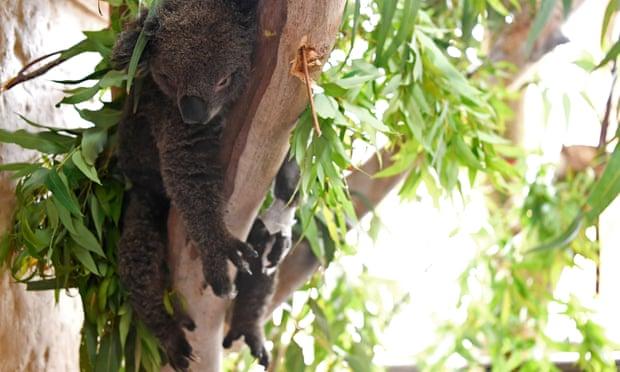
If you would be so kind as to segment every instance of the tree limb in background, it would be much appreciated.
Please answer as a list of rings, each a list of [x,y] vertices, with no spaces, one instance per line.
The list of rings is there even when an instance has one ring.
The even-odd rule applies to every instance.
[[[406,176],[406,172],[394,176],[382,178],[375,178],[371,176],[391,165],[393,152],[383,149],[378,156],[373,156],[359,169],[350,174],[347,178],[347,182],[352,195],[355,210],[358,220],[362,218],[382,201],[385,196]],[[306,282],[319,267],[320,263],[312,251],[307,241],[303,240],[280,265],[276,289],[266,312],[267,319],[275,309],[286,300],[302,285]]]

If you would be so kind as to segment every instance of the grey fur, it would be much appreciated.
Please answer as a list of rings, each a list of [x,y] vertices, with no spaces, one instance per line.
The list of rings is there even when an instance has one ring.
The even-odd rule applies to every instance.
[[[119,273],[137,315],[158,338],[168,357],[170,364],[178,371],[187,371],[192,351],[181,328],[194,329],[194,322],[177,306],[173,315],[167,313],[163,304],[163,292],[170,285],[166,265],[166,218],[171,202],[177,207],[190,237],[197,245],[203,265],[205,281],[218,296],[230,295],[233,288],[227,272],[227,260],[231,260],[241,270],[247,270],[247,261],[257,255],[254,250],[231,235],[223,224],[223,170],[218,161],[220,134],[229,107],[243,91],[249,76],[256,29],[255,10],[256,0],[164,0],[153,19],[147,19],[146,12],[120,35],[114,49],[113,60],[118,68],[125,68],[129,62],[138,36],[142,28],[148,34],[149,40],[141,62],[148,72],[136,85],[141,88],[127,102],[124,118],[118,126],[119,142],[118,155],[120,168],[133,185],[127,193],[122,235],[119,245]],[[197,125],[187,124],[180,111],[188,109],[181,104],[181,97],[194,97],[211,114]]]
[[[300,174],[299,169],[294,159],[284,160],[277,175],[274,187],[275,200],[267,210],[256,219],[249,235],[248,242],[258,251],[259,257],[250,259],[249,262],[253,275],[239,272],[235,282],[239,292],[234,304],[230,328],[223,342],[225,348],[230,347],[235,340],[243,336],[245,342],[250,348],[252,355],[258,359],[260,364],[267,368],[269,364],[269,356],[264,344],[263,322],[265,318],[265,310],[273,294],[276,283],[278,265],[285,257],[292,245],[292,235],[283,230],[290,230],[295,219],[285,218],[285,221],[268,221],[269,218],[278,218],[289,213],[293,215],[299,200],[296,190],[299,182]],[[274,225],[278,227],[273,231],[268,230],[268,225]],[[274,209],[283,214],[271,213]],[[280,205],[285,205],[284,211]]]

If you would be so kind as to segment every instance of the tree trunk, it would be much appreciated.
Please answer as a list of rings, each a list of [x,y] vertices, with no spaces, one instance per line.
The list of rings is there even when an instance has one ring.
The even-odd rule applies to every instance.
[[[229,200],[225,220],[230,231],[244,241],[265,195],[278,169],[288,150],[290,133],[298,117],[306,107],[308,98],[302,81],[290,73],[292,61],[296,59],[302,46],[314,49],[324,62],[329,55],[339,28],[345,0],[273,0],[259,2],[260,24],[252,76],[246,93],[237,104],[232,113],[232,118],[224,132],[222,162],[227,165],[226,184]],[[174,210],[170,213],[169,224],[171,252],[170,263],[173,270],[175,287],[184,295],[188,305],[188,312],[197,324],[197,330],[188,334],[196,359],[191,368],[196,371],[221,371],[223,333],[225,316],[230,301],[213,296],[210,289],[202,291],[203,281],[202,266],[192,245],[188,243],[178,213]]]
[[[26,371],[31,372],[79,371],[78,357],[81,324],[83,319],[81,302],[78,297],[61,294],[59,302],[55,304],[53,292],[26,292],[25,286],[14,282],[4,268],[0,274],[0,372]],[[105,26],[106,18],[98,15],[96,2],[91,1],[27,0],[2,0],[0,7],[0,81],[4,81],[17,72],[24,64],[37,57],[66,47],[82,38],[81,31],[85,29],[97,29]],[[0,128],[15,130],[25,125],[16,114],[21,114],[40,123],[74,126],[80,120],[74,110],[55,109],[54,105],[64,96],[57,86],[53,86],[46,80],[38,79],[0,95]],[[0,235],[10,228],[14,199],[13,182],[5,175],[0,173]],[[24,161],[34,156],[33,152],[22,150],[16,146],[0,145],[0,163]],[[57,77],[88,73],[92,66],[84,58],[59,68]]]

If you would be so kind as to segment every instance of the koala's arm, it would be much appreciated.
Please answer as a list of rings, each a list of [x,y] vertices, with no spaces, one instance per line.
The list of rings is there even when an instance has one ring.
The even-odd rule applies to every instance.
[[[219,139],[217,132],[212,126],[194,125],[183,124],[179,118],[163,125],[161,131],[157,136],[162,176],[167,193],[174,205],[178,208],[189,236],[197,245],[202,260],[205,279],[217,296],[229,295],[232,290],[232,284],[227,272],[227,258],[241,270],[249,271],[245,260],[256,256],[256,252],[246,244],[232,236],[227,229],[223,220],[223,171],[218,161]]]

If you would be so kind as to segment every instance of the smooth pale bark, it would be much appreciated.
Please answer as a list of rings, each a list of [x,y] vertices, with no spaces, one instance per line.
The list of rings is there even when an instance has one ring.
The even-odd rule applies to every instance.
[[[291,65],[302,45],[315,49],[324,61],[331,50],[340,26],[345,0],[266,0],[259,3],[260,28],[258,34],[258,42],[252,76],[246,93],[240,100],[233,111],[232,119],[224,132],[222,162],[227,165],[226,180],[228,199],[226,222],[230,231],[241,240],[245,238],[267,191],[288,149],[290,133],[298,117],[306,107],[308,98],[303,83],[290,73]],[[174,285],[184,296],[187,301],[189,315],[193,317],[197,325],[196,331],[187,333],[197,359],[190,367],[195,371],[215,372],[221,370],[223,332],[226,311],[231,301],[215,297],[210,289],[202,290],[203,282],[202,268],[192,245],[188,244],[182,224],[176,211],[172,209],[169,220],[171,254],[170,263],[174,273]]]
[[[24,285],[15,283],[4,267],[0,269],[0,372],[26,371],[31,372],[79,372],[79,355],[80,333],[83,316],[81,302],[78,295],[67,296],[63,291],[57,304],[53,292],[27,292]],[[82,31],[104,28],[108,19],[98,14],[96,1],[86,0],[61,1],[57,0],[0,0],[0,82],[10,78],[32,59],[70,46],[83,38]],[[22,114],[36,122],[61,126],[76,126],[82,121],[72,107],[54,108],[64,95],[59,85],[51,83],[51,79],[82,77],[90,73],[97,61],[92,56],[68,62],[44,77],[26,83],[0,95],[0,128],[7,130],[23,129],[27,126],[16,114]],[[14,183],[7,174],[0,174],[0,236],[10,228],[14,206]],[[31,160],[36,154],[32,151],[26,151],[16,146],[0,144],[0,164]]]

